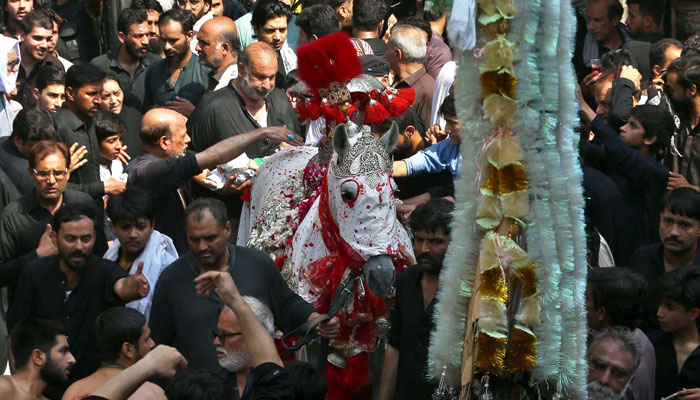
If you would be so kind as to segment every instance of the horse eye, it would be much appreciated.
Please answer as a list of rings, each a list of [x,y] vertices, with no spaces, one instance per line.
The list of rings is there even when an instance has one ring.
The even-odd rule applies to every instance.
[[[341,184],[341,197],[346,203],[350,203],[355,201],[358,195],[359,190],[359,186],[357,182],[353,180],[347,180]]]

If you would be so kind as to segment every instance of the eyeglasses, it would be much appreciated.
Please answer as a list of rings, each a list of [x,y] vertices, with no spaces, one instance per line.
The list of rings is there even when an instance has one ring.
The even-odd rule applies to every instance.
[[[217,337],[222,344],[226,339],[228,337],[240,335],[242,335],[242,332],[226,333],[223,332],[213,328],[212,333],[215,339]]]
[[[66,178],[68,174],[68,169],[56,171],[37,171],[36,169],[32,169],[33,173],[38,177],[42,179],[47,179],[52,176],[58,181],[62,180]]]

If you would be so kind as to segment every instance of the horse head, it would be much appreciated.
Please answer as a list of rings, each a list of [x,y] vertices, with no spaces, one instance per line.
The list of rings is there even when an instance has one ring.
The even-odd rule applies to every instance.
[[[331,214],[338,227],[340,235],[344,240],[364,261],[362,273],[373,295],[378,296],[387,296],[394,284],[396,273],[391,253],[397,254],[397,231],[403,229],[396,217],[396,187],[391,175],[394,166],[390,155],[396,145],[398,137],[398,125],[394,122],[389,130],[378,140],[367,131],[363,132],[352,145],[347,124],[337,125],[332,139],[335,152],[327,175],[328,201]]]

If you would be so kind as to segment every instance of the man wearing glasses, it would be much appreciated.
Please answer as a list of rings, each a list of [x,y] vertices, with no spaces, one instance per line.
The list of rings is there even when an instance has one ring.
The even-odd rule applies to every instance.
[[[32,148],[29,155],[29,175],[35,189],[7,205],[0,216],[0,287],[10,287],[9,299],[12,299],[14,287],[24,265],[34,259],[57,254],[57,248],[50,238],[52,217],[63,205],[70,204],[83,205],[94,209],[100,223],[103,219],[103,213],[89,195],[66,188],[69,176],[70,154],[65,144],[49,141],[39,141]],[[107,249],[103,230],[98,229],[98,236],[93,253],[101,256]]]

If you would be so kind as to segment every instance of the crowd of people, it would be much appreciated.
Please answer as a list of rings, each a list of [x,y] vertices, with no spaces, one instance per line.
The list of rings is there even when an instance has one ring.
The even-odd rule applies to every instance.
[[[420,9],[424,2],[375,0],[176,0],[122,0],[112,49],[100,49],[102,3],[91,0],[2,0],[0,50],[0,312],[0,366],[8,364],[12,375],[0,377],[0,399],[56,399],[325,399],[328,388],[322,370],[301,360],[282,360],[273,339],[321,316],[313,306],[289,288],[273,258],[258,250],[235,245],[243,199],[249,196],[252,177],[266,158],[290,146],[321,146],[328,138],[324,120],[300,119],[297,109],[302,93],[296,48],[342,30],[348,34],[365,73],[383,87],[412,88],[416,96],[407,111],[370,128],[376,137],[398,126],[393,166],[399,217],[412,234],[413,252],[401,249],[410,266],[398,275],[393,294],[385,299],[391,326],[362,387],[348,398],[429,399],[438,383],[428,378],[428,350],[441,268],[450,240],[455,180],[459,179],[461,125],[455,101],[457,67],[446,35],[449,14]],[[574,2],[579,22],[572,62],[577,75],[580,110],[579,149],[582,168],[589,269],[586,304],[589,327],[589,396],[595,399],[657,399],[675,394],[682,400],[700,399],[700,248],[700,142],[692,141],[700,129],[700,33],[680,41],[668,36],[663,16],[671,9],[661,0],[582,0]],[[316,325],[319,336],[331,339],[340,331],[337,317]]]

